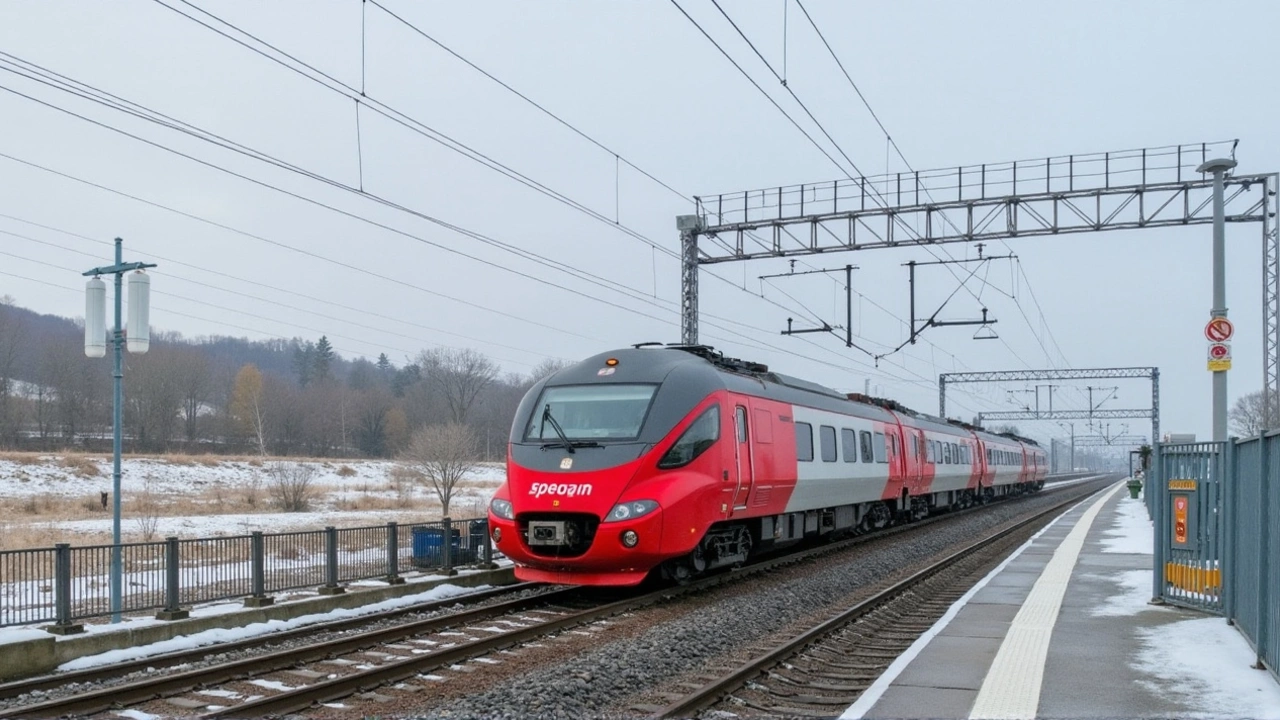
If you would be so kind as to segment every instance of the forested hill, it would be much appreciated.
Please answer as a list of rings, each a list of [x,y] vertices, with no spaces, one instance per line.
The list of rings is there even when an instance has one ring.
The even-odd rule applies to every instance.
[[[28,383],[39,384],[41,359],[51,352],[61,352],[83,344],[83,320],[43,314],[7,303],[4,311],[7,317],[0,321],[0,343],[14,342],[16,353],[11,370],[12,378]],[[252,341],[248,339],[225,336],[185,338],[179,333],[155,332],[152,337],[153,347],[166,345],[191,348],[205,357],[211,372],[234,372],[244,364],[253,364],[263,372],[286,376],[292,373],[294,354],[305,347],[306,340],[301,338]],[[336,356],[332,369],[336,376],[345,377],[351,363]]]
[[[481,353],[467,349],[445,348],[424,349],[412,358],[342,358],[325,338],[256,340],[221,336],[186,339],[177,333],[153,332],[150,351],[140,355],[126,354],[125,432],[127,446],[137,451],[240,452],[386,457],[402,449],[416,430],[427,425],[454,423],[471,427],[482,455],[501,459],[515,407],[531,383],[560,365],[548,359],[528,376],[507,374]],[[110,430],[110,359],[87,359],[83,351],[83,325],[77,320],[36,313],[0,299],[0,447],[43,450],[69,446],[99,449]]]

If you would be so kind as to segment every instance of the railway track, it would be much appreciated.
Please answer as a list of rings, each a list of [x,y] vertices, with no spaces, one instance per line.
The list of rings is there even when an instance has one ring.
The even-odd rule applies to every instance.
[[[198,689],[296,668],[304,663],[331,660],[411,637],[452,632],[452,628],[484,623],[558,601],[570,601],[580,591],[574,587],[364,632],[357,632],[303,647],[293,647],[196,669],[100,688],[87,692],[28,705],[0,712],[0,718],[24,718],[92,715],[112,709],[151,701],[157,698],[174,698]],[[244,649],[282,641],[287,636],[298,637],[325,631],[338,632],[368,623],[372,616],[357,618],[310,626],[259,638],[135,661],[122,666],[74,672],[8,684],[3,689],[11,697],[63,684],[97,682],[141,669],[178,666],[210,654],[228,652],[232,646]],[[511,586],[440,601],[439,605],[453,604],[465,597],[477,602],[511,590]],[[426,608],[420,607],[389,611],[388,616],[421,612]],[[191,703],[173,703],[175,711]]]
[[[869,542],[877,542],[924,525],[980,510],[974,509],[931,517],[923,521],[759,562],[733,573],[718,574],[686,585],[618,598],[582,588],[569,588],[366,632],[354,632],[332,640],[94,690],[0,712],[0,718],[86,716],[132,707],[151,714],[214,717],[252,717],[277,716],[355,695],[376,704],[401,691],[415,692],[440,679],[432,670],[475,671],[503,662],[502,655],[564,632],[594,633],[608,617]],[[92,682],[146,668],[171,667],[218,654],[328,631],[353,630],[375,615],[305,627],[256,639],[145,659],[122,666],[59,675],[0,686],[0,698],[58,685]],[[516,585],[441,601],[441,606],[511,592]],[[425,610],[421,606],[388,612],[403,615]]]
[[[49,692],[65,687],[97,684],[144,671],[151,671],[196,663],[215,655],[248,651],[279,645],[292,640],[325,633],[344,633],[381,622],[412,615],[441,611],[461,603],[468,605],[483,603],[492,599],[540,587],[535,583],[516,583],[464,594],[439,600],[332,621],[311,624],[283,631],[131,660],[95,668],[57,673],[0,684],[0,700],[7,700],[34,693]],[[6,711],[0,711],[0,717],[9,717]]]
[[[709,670],[696,680],[684,683],[689,693],[673,698],[666,707],[638,706],[633,709],[653,714],[652,718],[687,718],[712,709],[721,709],[739,716],[833,717],[841,713],[882,674],[885,669],[940,618],[984,573],[1050,518],[1091,493],[1079,492],[1050,508],[966,546],[859,603],[785,639],[766,638],[748,653],[750,660],[736,667]]]

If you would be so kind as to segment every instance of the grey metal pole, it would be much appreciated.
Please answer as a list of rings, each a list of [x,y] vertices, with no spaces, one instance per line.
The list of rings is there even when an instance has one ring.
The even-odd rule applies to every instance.
[[[677,228],[680,232],[682,268],[682,300],[681,304],[682,320],[682,332],[681,343],[695,346],[698,342],[698,278],[697,237],[702,225],[700,215],[683,215],[677,217]]]
[[[1237,165],[1236,160],[1220,158],[1207,161],[1197,168],[1198,172],[1213,172],[1213,201],[1212,270],[1213,304],[1211,308],[1211,317],[1228,317],[1225,296],[1225,240],[1224,173]],[[1223,442],[1227,441],[1227,376],[1225,370],[1213,371],[1212,400],[1213,442]]]
[[[112,337],[114,362],[113,382],[113,541],[110,584],[112,623],[121,623],[122,596],[121,501],[121,472],[123,368],[122,287],[122,273],[117,272],[114,276],[114,328]],[[115,266],[123,265],[122,238],[115,238]]]
[[[944,374],[939,374],[939,417],[946,419],[946,379]]]
[[[125,343],[122,315],[123,289],[123,274],[128,271],[154,267],[154,264],[137,262],[125,264],[123,260],[123,239],[118,237],[114,239],[115,255],[115,264],[108,267],[100,267],[84,272],[84,276],[114,275],[114,323],[111,340],[113,355],[113,518],[112,526],[113,536],[109,584],[111,619],[114,624],[120,622],[122,606],[121,509],[122,505],[121,474],[123,391],[123,355]]]

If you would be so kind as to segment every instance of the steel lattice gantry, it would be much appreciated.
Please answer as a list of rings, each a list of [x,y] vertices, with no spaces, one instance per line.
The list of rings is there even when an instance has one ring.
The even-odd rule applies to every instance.
[[[682,343],[698,343],[698,267],[706,264],[893,247],[942,244],[1114,230],[1212,224],[1212,179],[1194,170],[1208,158],[1234,154],[1235,142],[1172,146],[905,173],[745,191],[697,198],[696,214],[677,218],[682,242]],[[1225,218],[1228,223],[1259,222],[1262,228],[1263,344],[1264,388],[1280,396],[1280,241],[1276,224],[1278,173],[1227,176]]]
[[[979,414],[979,420],[1058,420],[1151,418],[1152,424],[1152,439],[1159,441],[1159,369],[1154,367],[1018,370],[945,373],[939,375],[939,415],[946,418],[946,389],[948,384],[990,382],[1022,382],[1044,380],[1119,379],[1150,379],[1152,395],[1151,407],[1147,409],[1121,410],[1109,409],[1092,409],[1084,411],[998,411]]]

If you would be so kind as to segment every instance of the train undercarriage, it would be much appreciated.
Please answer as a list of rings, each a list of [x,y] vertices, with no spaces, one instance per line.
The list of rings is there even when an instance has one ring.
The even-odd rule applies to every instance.
[[[693,551],[686,555],[666,561],[660,567],[661,577],[683,583],[717,568],[741,566],[754,554],[781,549],[807,540],[824,539],[830,541],[918,521],[938,512],[965,509],[1004,498],[1030,494],[1043,488],[1043,481],[1028,483],[933,493],[928,495],[910,496],[905,493],[902,498],[734,521],[727,521],[713,525]]]

